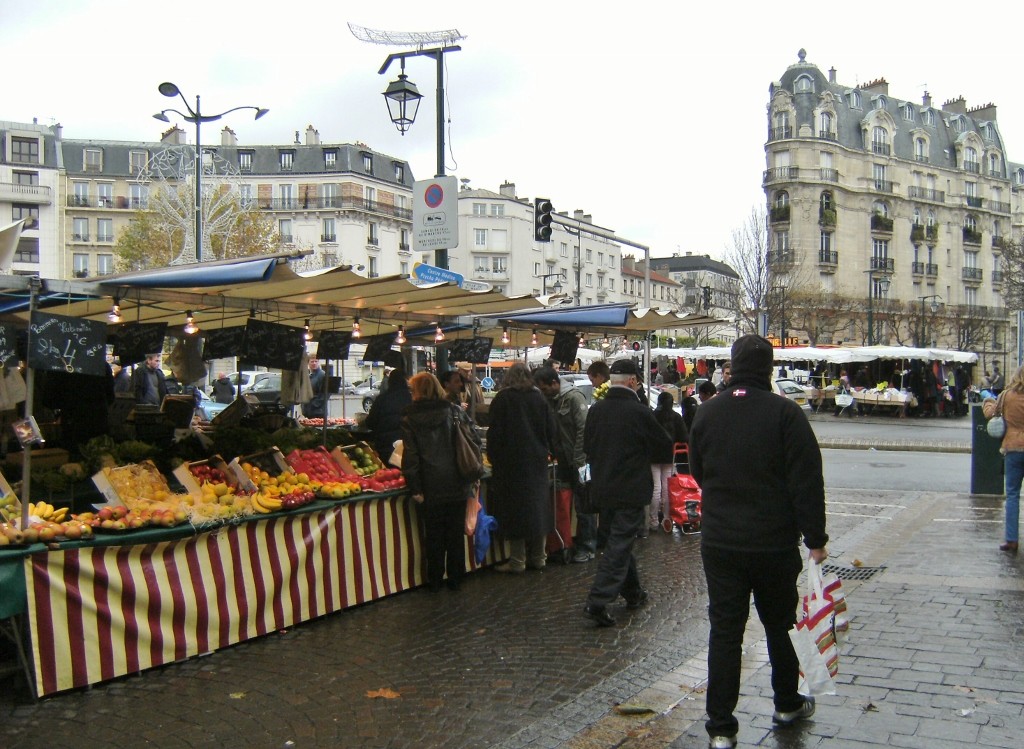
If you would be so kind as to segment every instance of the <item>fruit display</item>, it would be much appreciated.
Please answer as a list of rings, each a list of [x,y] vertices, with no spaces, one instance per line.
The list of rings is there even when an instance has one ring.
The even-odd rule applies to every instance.
[[[342,479],[323,483],[316,494],[320,497],[327,499],[343,499],[350,496],[358,495],[364,491],[358,480],[351,480]]]
[[[48,543],[64,539],[73,540],[92,537],[92,529],[88,524],[81,522],[74,518],[60,522],[34,518],[27,529],[19,529],[19,522],[0,523],[0,548],[15,545],[42,543]]]
[[[0,499],[0,522],[12,520],[21,515],[21,506],[16,496],[10,492],[6,492]]]
[[[191,504],[191,495],[173,493],[164,477],[150,460],[144,462],[114,468],[106,467],[93,476],[93,482],[110,504],[122,504],[133,510],[152,509],[176,509],[180,503]]]
[[[275,475],[255,464],[248,462],[241,462],[241,468],[258,489],[249,498],[255,513],[264,514],[281,510],[293,509],[312,502],[321,486],[321,482],[312,482],[306,474],[297,474],[289,470],[279,472]]]
[[[345,474],[360,476],[370,476],[385,467],[373,448],[364,442],[359,442],[354,445],[336,447],[331,453],[335,458]]]
[[[331,454],[322,447],[304,450],[295,449],[284,458],[292,470],[299,474],[306,475],[310,481],[324,483],[340,480],[342,473],[341,467]]]
[[[296,420],[300,426],[317,428],[316,427],[324,427],[324,419],[319,417],[300,417]],[[329,417],[327,420],[327,427],[354,425],[355,421],[350,418],[334,417]]]
[[[190,516],[185,506],[174,509],[162,507],[134,510],[122,505],[115,506],[105,505],[95,512],[87,512],[74,515],[73,519],[88,526],[93,529],[112,532],[136,530],[148,527],[173,527],[187,522]]]
[[[30,519],[34,517],[40,520],[48,521],[59,523],[63,521],[68,511],[68,507],[57,508],[46,502],[39,502],[37,503],[29,502],[28,510]]]

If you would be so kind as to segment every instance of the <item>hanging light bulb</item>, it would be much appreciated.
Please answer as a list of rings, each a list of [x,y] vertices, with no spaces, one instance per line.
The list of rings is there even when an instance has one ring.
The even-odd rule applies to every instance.
[[[351,337],[357,339],[361,337],[360,321],[359,317],[355,317],[353,322],[352,329]]]
[[[508,345],[510,342],[509,326],[504,326],[502,335],[501,340],[502,345]]]
[[[396,342],[399,346],[405,344],[407,340],[405,334],[404,330],[404,326],[399,325],[395,343]]]
[[[445,339],[445,334],[441,327],[439,322],[436,327],[436,330],[434,338],[435,343],[442,343]]]
[[[183,330],[186,335],[193,335],[199,331],[198,326],[194,323],[194,319],[192,310],[188,310],[186,314],[186,321]]]
[[[536,346],[538,345],[538,341],[537,332],[535,328],[532,332],[531,343],[532,346]]]
[[[578,342],[579,346],[584,346],[585,344],[585,338],[583,333],[581,332],[577,332]]]
[[[119,302],[120,301],[118,297],[114,297],[112,307],[108,315],[109,322],[114,323],[118,323],[122,322],[122,317]]]
[[[309,341],[313,340],[313,334],[310,329],[310,322],[307,318],[305,322],[304,336],[304,340]]]

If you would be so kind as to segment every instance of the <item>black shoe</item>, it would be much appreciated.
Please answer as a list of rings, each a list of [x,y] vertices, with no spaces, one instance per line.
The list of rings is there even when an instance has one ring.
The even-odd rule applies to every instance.
[[[584,615],[596,623],[598,627],[610,627],[615,626],[616,621],[607,611],[605,607],[592,607],[588,605],[584,609]]]
[[[626,599],[626,608],[632,610],[640,608],[647,602],[649,595],[647,591],[642,588],[637,595]]]

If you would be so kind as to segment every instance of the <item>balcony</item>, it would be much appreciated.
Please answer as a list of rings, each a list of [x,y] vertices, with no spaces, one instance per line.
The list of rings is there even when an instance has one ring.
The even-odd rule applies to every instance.
[[[822,269],[828,271],[834,271],[838,263],[838,252],[834,250],[819,250],[818,258],[818,262]]]
[[[871,215],[871,230],[878,232],[886,232],[891,233],[893,229],[893,219],[878,213],[876,213]]]
[[[836,226],[837,220],[837,214],[835,209],[825,208],[819,209],[819,225],[823,227],[832,227]]]
[[[999,178],[1004,178],[1003,173],[999,170],[993,169],[988,170],[988,177]]]
[[[102,234],[98,234],[96,240],[97,242],[104,243],[113,243],[114,239],[113,235]]]
[[[980,245],[982,240],[982,235],[980,231],[964,226],[962,230],[963,238],[963,242],[966,244]]]
[[[90,235],[87,233],[82,234],[80,233],[76,233],[72,235],[72,242],[90,242]]]
[[[785,180],[795,180],[799,178],[799,167],[791,166],[775,167],[764,171],[763,178],[764,183],[768,183]]]
[[[144,210],[148,209],[148,198],[138,198],[134,197],[130,199],[130,208],[140,210],[138,209]]]
[[[980,197],[976,196],[965,196],[965,201],[967,206],[973,208],[982,208],[983,206],[984,199]]]
[[[891,147],[889,143],[872,142],[872,153],[888,156],[891,154]]]
[[[993,252],[1000,253],[1005,250],[1009,242],[1005,237],[1001,236],[992,236],[992,246]]]
[[[915,161],[919,163],[930,163],[930,156],[923,154],[915,154]]]
[[[912,243],[920,243],[924,241],[925,235],[925,226],[920,224],[913,224],[911,228],[910,239]]]
[[[962,280],[972,282],[980,283],[983,279],[983,269],[975,267],[962,267]]]
[[[991,275],[991,279],[994,286],[997,285],[1002,285],[1004,281],[1004,271],[998,270],[994,270]]]
[[[877,192],[887,193],[891,194],[894,190],[892,181],[889,180],[873,179],[873,189]]]
[[[925,276],[932,278],[936,278],[938,275],[938,265],[933,263],[927,263],[925,266]]]
[[[818,138],[822,140],[831,141],[837,141],[838,139],[836,132],[822,130],[818,132]]]
[[[321,243],[336,243],[337,239],[336,234],[321,234]]]
[[[926,227],[926,231],[925,235],[927,240],[930,244],[934,244],[937,240],[938,234],[938,225],[930,225]]]
[[[68,197],[68,207],[91,207],[91,202],[88,196],[80,195],[72,195]]]
[[[411,250],[410,244],[407,242],[399,242],[399,252],[410,252]]]
[[[403,208],[373,200],[369,201],[361,198],[330,196],[320,196],[301,200],[289,198],[283,198],[268,200],[264,199],[258,201],[259,210],[363,210],[407,220],[412,220],[412,211],[408,208]]]
[[[773,206],[770,210],[770,221],[774,223],[783,222],[788,222],[790,219],[790,207],[787,203],[786,205],[779,205]]]
[[[885,257],[870,257],[870,270],[891,273],[894,271],[894,259]]]
[[[785,127],[769,128],[769,141],[773,141],[783,139],[787,139],[792,137],[792,128],[786,125]]]
[[[911,262],[911,271],[912,275],[919,276],[923,276],[925,273],[925,263],[921,262]]]
[[[839,181],[839,174],[837,169],[820,167],[819,170],[819,180],[836,183]]]
[[[967,162],[965,161],[963,165],[963,169],[968,172],[975,174],[980,174],[981,171],[979,162]]]
[[[792,266],[794,262],[794,255],[788,248],[783,250],[769,251],[766,256],[767,264],[771,267],[777,269]]]
[[[932,202],[945,203],[945,192],[932,189],[915,186],[908,187],[908,197],[914,199],[919,199]]]
[[[608,270],[608,268],[603,266],[599,266],[596,268],[596,272],[600,275],[604,276],[603,275],[607,274]]]
[[[1010,203],[1001,201],[994,201],[990,200],[988,206],[990,211],[1007,214],[1011,212]]]
[[[99,196],[97,199],[97,207],[102,208],[114,208],[114,198],[111,196]]]
[[[0,182],[0,202],[10,202],[51,205],[51,190],[50,186],[30,185],[25,185],[7,182]]]
[[[366,245],[373,247],[379,247],[379,237],[368,237],[366,241]]]

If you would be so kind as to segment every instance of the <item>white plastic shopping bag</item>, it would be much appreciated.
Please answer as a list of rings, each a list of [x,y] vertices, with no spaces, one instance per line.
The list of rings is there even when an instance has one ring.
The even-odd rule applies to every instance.
[[[808,590],[803,599],[802,614],[790,634],[800,665],[801,674],[800,693],[809,696],[817,696],[836,693],[834,679],[838,672],[838,650],[835,632],[835,603],[823,593],[821,565],[811,560],[808,566]]]

